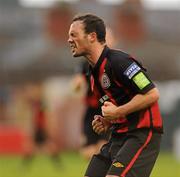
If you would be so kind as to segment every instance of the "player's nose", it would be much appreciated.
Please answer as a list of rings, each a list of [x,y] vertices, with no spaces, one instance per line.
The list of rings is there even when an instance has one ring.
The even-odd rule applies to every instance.
[[[69,37],[67,41],[69,42],[67,43],[72,43],[74,41]]]

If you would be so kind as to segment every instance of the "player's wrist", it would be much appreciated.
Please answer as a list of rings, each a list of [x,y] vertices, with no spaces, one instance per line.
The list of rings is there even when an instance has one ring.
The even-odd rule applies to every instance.
[[[117,107],[116,113],[118,116],[119,117],[126,117],[127,113],[126,108],[125,110],[123,106],[118,106],[120,107]]]

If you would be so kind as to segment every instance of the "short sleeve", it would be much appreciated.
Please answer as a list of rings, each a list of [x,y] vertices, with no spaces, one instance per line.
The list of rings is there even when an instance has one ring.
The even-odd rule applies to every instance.
[[[146,71],[139,62],[132,58],[128,56],[127,58],[127,56],[122,58],[116,58],[115,61],[114,59],[112,64],[113,68],[113,71],[118,80],[129,90],[136,93],[140,93],[144,94],[148,92],[150,90],[155,87],[154,83],[151,80],[148,75]]]

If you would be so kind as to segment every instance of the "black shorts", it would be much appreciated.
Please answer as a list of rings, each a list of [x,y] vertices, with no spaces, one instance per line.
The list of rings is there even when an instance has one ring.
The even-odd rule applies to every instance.
[[[102,147],[99,154],[93,156],[87,169],[85,176],[92,177],[104,177],[107,175],[115,175],[121,177],[149,177],[158,155],[159,154],[161,138],[161,134],[152,130],[143,129],[139,129],[131,132],[125,133],[116,137],[112,137],[109,142]]]
[[[45,143],[47,139],[47,134],[45,130],[43,129],[36,129],[35,132],[34,137],[34,141],[36,144],[37,145],[41,145]]]

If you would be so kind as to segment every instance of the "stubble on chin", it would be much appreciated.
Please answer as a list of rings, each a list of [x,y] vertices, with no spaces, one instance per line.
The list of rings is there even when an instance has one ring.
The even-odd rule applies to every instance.
[[[86,55],[83,53],[78,53],[80,54],[76,53],[72,55],[74,56],[72,57],[82,57]]]
[[[78,54],[73,54],[74,59],[75,58],[80,57]]]

